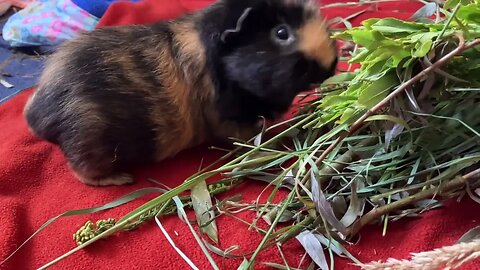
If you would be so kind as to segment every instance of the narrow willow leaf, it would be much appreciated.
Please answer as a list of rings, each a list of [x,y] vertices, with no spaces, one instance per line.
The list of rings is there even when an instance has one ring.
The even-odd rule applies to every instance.
[[[244,259],[237,269],[238,270],[248,270],[249,265],[249,261],[245,258]]]
[[[347,257],[357,264],[361,264],[361,262],[356,258],[342,246],[339,242],[332,238],[328,238],[323,235],[315,234],[317,238],[322,244],[330,249],[334,252],[339,256],[343,257]]]
[[[478,226],[471,229],[466,233],[460,237],[460,239],[455,243],[469,242],[475,240],[480,239],[480,226]]]
[[[218,231],[215,219],[215,214],[212,208],[212,202],[210,192],[209,192],[205,181],[201,181],[196,185],[192,188],[191,192],[192,204],[196,217],[197,222],[202,232],[209,236],[209,238],[217,244],[218,244]]]
[[[400,124],[396,123],[395,123],[392,128],[385,131],[385,150],[387,150],[389,148],[391,141],[403,132],[404,128],[404,126]]]
[[[407,99],[410,103],[411,108],[416,111],[421,111],[420,106],[419,106],[417,101],[413,93],[413,90],[411,89],[409,89],[405,91],[405,93],[407,97]]]
[[[412,165],[412,170],[410,175],[411,175],[408,180],[407,183],[407,184],[411,184],[414,181],[415,175],[416,174],[419,167],[420,166],[421,158],[418,158],[415,162],[413,166]]]
[[[267,265],[267,266],[272,268],[272,269],[289,270],[303,270],[299,268],[288,267],[284,265],[283,265],[276,263],[266,262],[262,264],[266,265]]]
[[[264,215],[262,217],[264,220],[268,225],[272,225],[272,223],[277,217],[279,208],[281,207],[277,206],[270,210]],[[284,222],[288,222],[292,220],[294,216],[294,213],[288,210],[285,210],[281,215],[278,221],[278,222],[282,223]]]
[[[336,218],[333,210],[330,204],[327,200],[323,192],[319,186],[318,181],[312,169],[311,172],[311,185],[312,199],[315,204],[317,210],[325,220],[343,235],[346,236],[346,227]]]
[[[345,256],[340,248],[333,244],[333,242],[323,235],[319,234],[314,234],[314,235],[321,244],[331,250],[336,254],[339,256],[343,257]]]
[[[351,185],[351,190],[350,203],[347,211],[340,221],[345,227],[348,227],[354,223],[357,219],[359,217],[362,215],[366,201],[365,198],[359,198],[357,194],[357,181],[353,181]]]
[[[188,218],[186,213],[184,209],[184,205],[181,201],[178,196],[175,196],[172,198],[175,203],[176,204],[179,215],[184,222],[186,223],[200,247],[203,252],[212,266],[215,270],[219,270],[219,269],[215,262],[209,253],[207,249],[204,244],[204,243],[195,231],[189,221],[188,223]]]
[[[339,218],[344,215],[348,208],[345,198],[342,196],[335,196],[332,198],[332,202],[331,202],[333,210],[334,210],[335,216]]]
[[[227,250],[222,250],[209,243],[206,240],[204,243],[209,250],[214,253],[225,258],[242,258],[245,256],[241,255],[234,255],[230,254],[232,251],[240,249],[241,248],[237,245],[232,246],[226,249]]]
[[[324,270],[328,270],[329,268],[323,249],[321,244],[313,233],[310,231],[305,230],[298,234],[296,238],[304,248],[307,253],[310,257],[320,269]]]
[[[431,209],[439,207],[442,205],[438,200],[432,199],[426,199],[414,203],[415,207],[422,208],[427,208]]]
[[[469,185],[467,183],[466,188],[466,190],[468,195],[471,199],[479,204],[480,204],[480,197],[476,192],[472,192],[472,191]]]
[[[255,146],[259,146],[262,142],[262,140],[266,130],[266,122],[264,118],[262,118],[263,122],[262,120],[262,128],[260,132],[257,136],[255,136],[254,140],[254,144]]]
[[[424,18],[427,18],[435,14],[435,13],[437,9],[437,4],[433,2],[428,2],[421,8],[414,13],[410,18],[410,20],[416,20]]]

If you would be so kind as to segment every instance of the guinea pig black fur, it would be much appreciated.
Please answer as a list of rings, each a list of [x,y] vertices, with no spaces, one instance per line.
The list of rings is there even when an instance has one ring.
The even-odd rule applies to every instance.
[[[130,172],[133,167],[171,157],[185,149],[211,140],[232,137],[248,140],[259,131],[259,115],[271,121],[287,111],[296,95],[333,75],[337,62],[337,51],[317,5],[314,1],[300,0],[220,0],[203,10],[185,15],[173,20],[147,25],[137,25],[99,28],[64,43],[49,57],[36,90],[27,103],[24,112],[29,127],[33,134],[60,147],[75,175],[83,182],[90,185],[119,185],[133,182]]]

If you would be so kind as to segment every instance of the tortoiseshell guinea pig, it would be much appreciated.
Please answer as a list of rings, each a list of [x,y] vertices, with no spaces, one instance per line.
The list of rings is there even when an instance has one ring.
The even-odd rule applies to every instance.
[[[259,131],[259,115],[272,121],[287,111],[296,95],[333,75],[337,62],[336,48],[317,6],[313,1],[291,0],[221,0],[206,9],[171,20],[150,25],[137,25],[99,28],[64,43],[48,60],[37,89],[27,103],[24,113],[31,131],[39,137],[59,146],[67,159],[70,167],[81,181],[90,185],[119,185],[133,182],[129,170],[136,166],[168,158],[187,148],[215,139],[235,138],[248,140]]]

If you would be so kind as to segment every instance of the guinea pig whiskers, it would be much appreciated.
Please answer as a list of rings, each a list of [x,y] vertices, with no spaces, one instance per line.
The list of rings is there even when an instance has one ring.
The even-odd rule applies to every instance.
[[[112,161],[113,164],[117,159],[117,153],[119,145],[118,143],[114,150],[114,157]]]

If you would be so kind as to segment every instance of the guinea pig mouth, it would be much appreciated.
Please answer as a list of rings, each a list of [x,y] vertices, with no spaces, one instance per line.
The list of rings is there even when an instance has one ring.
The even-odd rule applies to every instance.
[[[313,89],[318,88],[323,84],[321,83],[313,83],[309,85],[309,89]]]

